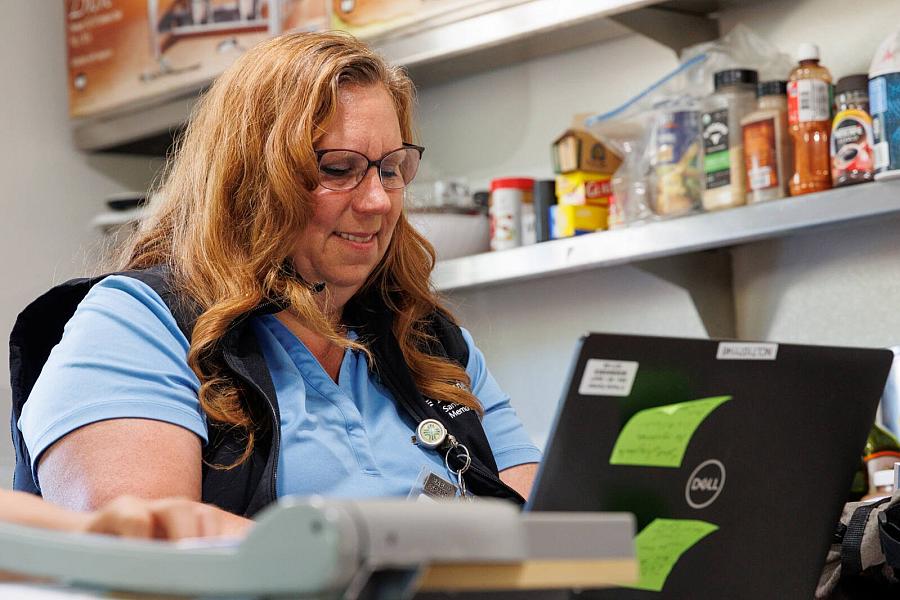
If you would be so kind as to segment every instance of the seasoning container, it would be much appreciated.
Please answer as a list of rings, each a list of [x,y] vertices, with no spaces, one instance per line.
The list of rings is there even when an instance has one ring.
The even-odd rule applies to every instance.
[[[694,101],[688,98],[662,101],[655,106],[648,144],[650,163],[648,183],[651,211],[658,216],[667,217],[682,215],[696,210],[700,206],[702,189],[701,174],[701,153],[702,141],[700,123],[700,113]]]
[[[534,211],[532,201],[532,191],[535,181],[530,178],[499,178],[491,181],[489,209],[490,223],[490,250],[502,250],[517,247],[526,243],[535,243]]]
[[[791,147],[788,131],[786,81],[769,81],[759,83],[757,90],[757,110],[744,117],[741,121],[745,170],[748,190],[746,196],[747,203],[754,203],[778,199],[786,196],[788,192],[788,180],[791,167]]]
[[[832,180],[835,187],[871,181],[874,179],[874,143],[872,121],[869,111],[868,77],[865,73],[844,77],[838,81],[835,91],[835,104],[838,111],[833,120],[830,147],[832,166]]]
[[[876,180],[889,179],[900,177],[900,29],[887,37],[879,47],[872,61],[869,72],[869,90],[871,102],[870,111],[873,121]]]
[[[788,86],[788,115],[790,132],[792,140],[794,165],[789,188],[792,196],[821,191],[831,188],[830,134],[831,130],[831,75],[827,68],[819,64],[819,48],[814,44],[805,43],[800,46],[797,56],[800,64],[791,71]]]
[[[746,201],[746,179],[743,157],[743,142],[741,134],[741,120],[756,108],[756,92],[758,77],[757,71],[746,69],[730,69],[715,73],[714,78],[715,93],[706,100],[702,117],[703,137],[703,168],[705,179],[702,204],[705,210],[715,210],[743,205]]]
[[[868,493],[860,500],[864,502],[892,496],[894,489],[894,469],[886,469],[873,472],[871,476]]]

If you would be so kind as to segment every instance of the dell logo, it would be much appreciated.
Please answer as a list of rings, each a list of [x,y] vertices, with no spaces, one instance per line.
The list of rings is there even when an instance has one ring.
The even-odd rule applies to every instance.
[[[685,490],[685,497],[688,505],[695,509],[705,508],[714,502],[724,487],[726,474],[724,465],[718,460],[710,459],[697,466],[689,477]]]
[[[691,482],[691,491],[707,491],[714,492],[719,490],[719,478],[705,478],[695,477]]]

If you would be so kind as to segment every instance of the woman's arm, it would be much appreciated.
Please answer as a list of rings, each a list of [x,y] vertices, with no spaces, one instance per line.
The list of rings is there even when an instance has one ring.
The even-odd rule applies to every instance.
[[[38,473],[43,495],[49,501],[72,510],[66,510],[33,498],[21,507],[25,513],[9,513],[10,519],[39,526],[127,536],[175,539],[190,537],[243,535],[252,524],[250,520],[198,502],[201,496],[201,451],[199,438],[190,431],[168,423],[144,419],[113,419],[84,426],[63,437],[45,452],[39,464]]]
[[[538,468],[538,463],[525,463],[502,470],[499,474],[501,481],[519,493],[524,498],[528,500],[531,493]]]
[[[38,477],[43,495],[49,501],[76,511],[96,510],[118,496],[126,495],[150,500],[176,496],[199,502],[201,495],[201,440],[191,431],[169,423],[146,419],[129,418],[100,421],[78,428],[57,441],[43,454],[38,467]]]

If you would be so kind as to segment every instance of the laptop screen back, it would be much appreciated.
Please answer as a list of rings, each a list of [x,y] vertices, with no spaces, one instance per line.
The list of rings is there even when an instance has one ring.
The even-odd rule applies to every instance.
[[[635,541],[643,573],[637,589],[589,592],[589,598],[811,598],[842,506],[845,501],[893,359],[892,353],[885,350],[746,343],[592,334],[583,339],[529,505],[530,510],[624,511],[636,514],[638,535]]]

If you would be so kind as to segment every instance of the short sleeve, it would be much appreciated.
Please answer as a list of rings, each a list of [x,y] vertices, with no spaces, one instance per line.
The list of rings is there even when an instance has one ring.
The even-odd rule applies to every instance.
[[[472,336],[464,327],[460,329],[469,348],[469,359],[466,369],[471,381],[472,391],[481,403],[484,410],[482,424],[493,452],[499,471],[522,464],[540,462],[542,453],[533,443],[510,403],[509,397],[499,386],[487,368],[483,354],[475,345]]]
[[[207,442],[207,425],[198,401],[199,381],[187,363],[188,341],[179,329],[173,315],[158,294],[144,282],[125,276],[110,276],[95,285],[84,298],[65,327],[62,339],[52,351],[23,409],[18,425],[33,461],[32,468],[35,475],[40,454],[58,440],[78,428],[98,421],[122,418],[141,418],[163,421],[186,428]]]

